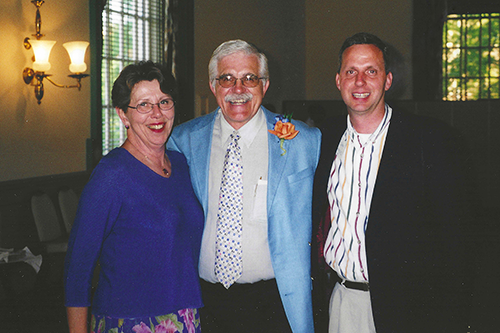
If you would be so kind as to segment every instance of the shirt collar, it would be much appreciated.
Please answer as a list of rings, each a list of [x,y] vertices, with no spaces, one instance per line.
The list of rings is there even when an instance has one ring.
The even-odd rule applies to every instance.
[[[258,112],[244,125],[237,131],[244,143],[248,146],[250,146],[255,138],[260,128],[266,123],[265,116],[261,108],[259,108]],[[219,117],[221,120],[221,136],[224,143],[227,139],[235,130],[227,121],[223,116],[222,112],[219,107]]]
[[[376,130],[372,133],[367,141],[368,142],[375,142],[380,134],[383,133],[388,126],[390,122],[390,120],[392,116],[392,108],[387,104],[385,104],[385,112],[384,116],[382,120],[379,124]],[[347,121],[348,131],[351,133],[358,135],[358,134],[352,125],[350,120],[350,116],[348,114]]]

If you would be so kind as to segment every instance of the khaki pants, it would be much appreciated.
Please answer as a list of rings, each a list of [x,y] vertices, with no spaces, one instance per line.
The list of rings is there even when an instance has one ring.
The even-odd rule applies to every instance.
[[[370,294],[368,291],[364,291],[349,289],[337,283],[334,288],[330,301],[329,312],[330,316],[329,323],[329,333],[376,333],[375,329],[371,305]]]

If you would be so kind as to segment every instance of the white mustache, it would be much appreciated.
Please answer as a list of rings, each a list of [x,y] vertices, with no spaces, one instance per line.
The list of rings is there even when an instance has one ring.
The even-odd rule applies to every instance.
[[[247,93],[237,94],[230,94],[225,96],[225,102],[234,103],[245,103],[253,99],[253,94],[246,92]]]

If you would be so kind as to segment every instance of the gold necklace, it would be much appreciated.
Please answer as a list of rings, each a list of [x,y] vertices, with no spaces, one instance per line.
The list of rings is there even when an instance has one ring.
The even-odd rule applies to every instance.
[[[170,176],[170,174],[166,168],[162,168],[162,171],[165,176],[168,177]],[[147,160],[153,165],[154,165],[153,161],[151,160],[150,159],[147,155],[144,155],[144,156],[146,159]],[[166,160],[164,156],[164,161]]]

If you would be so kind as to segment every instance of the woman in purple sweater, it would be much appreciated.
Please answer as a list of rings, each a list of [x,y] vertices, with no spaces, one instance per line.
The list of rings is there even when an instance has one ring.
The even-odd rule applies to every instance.
[[[172,75],[153,62],[148,61],[126,66],[114,84],[112,94],[113,105],[127,131],[127,138],[121,147],[113,150],[103,158],[94,171],[81,196],[77,216],[71,233],[65,267],[65,301],[71,333],[88,333],[89,329],[87,321],[89,308],[91,304],[91,282],[96,263],[100,263],[99,282],[92,301],[90,332],[106,332],[110,331],[139,333],[160,332],[200,332],[198,309],[202,304],[197,270],[203,223],[203,212],[191,186],[187,164],[184,156],[176,152],[164,150],[173,125],[176,85]]]

